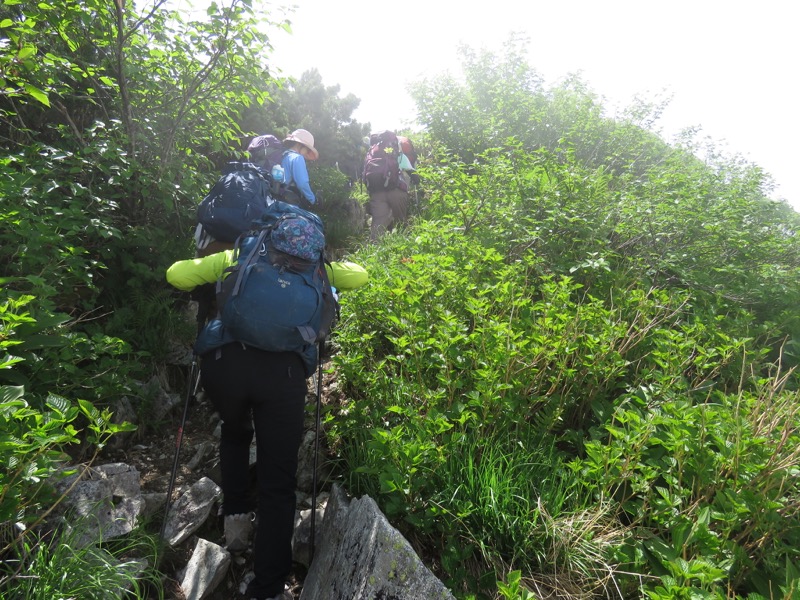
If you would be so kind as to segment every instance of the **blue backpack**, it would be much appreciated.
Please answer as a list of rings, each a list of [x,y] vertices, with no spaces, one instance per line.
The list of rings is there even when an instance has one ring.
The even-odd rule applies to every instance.
[[[231,243],[235,241],[242,232],[252,229],[255,223],[263,219],[267,212],[272,182],[270,174],[263,169],[251,163],[231,162],[225,168],[222,175],[199,205],[197,211],[197,219],[205,231],[217,241]]]
[[[195,349],[198,354],[203,354],[233,340],[267,351],[295,351],[304,359],[307,376],[314,372],[317,361],[317,344],[328,336],[337,312],[337,306],[326,272],[324,258],[325,241],[322,223],[317,215],[283,202],[274,201],[258,224],[260,228],[242,235],[236,242],[234,249],[236,261],[217,283],[218,317],[209,323],[198,338]]]

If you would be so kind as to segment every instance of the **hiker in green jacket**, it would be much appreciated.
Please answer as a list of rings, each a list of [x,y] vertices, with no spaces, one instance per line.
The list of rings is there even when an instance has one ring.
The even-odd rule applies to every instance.
[[[230,249],[203,257],[178,261],[167,270],[167,281],[176,288],[185,291],[192,291],[197,285],[216,282],[226,268],[235,263],[234,250]],[[365,269],[356,263],[345,261],[334,261],[325,265],[331,285],[338,290],[348,290],[360,287],[368,282],[368,275]]]
[[[248,585],[246,597],[258,600],[291,600],[292,594],[284,587],[292,567],[292,542],[296,504],[298,453],[303,433],[309,362],[305,351],[271,352],[233,341],[201,355],[201,379],[203,387],[222,421],[219,451],[222,480],[225,543],[230,552],[241,552],[247,549],[254,525],[257,521],[253,568],[255,577]],[[166,279],[179,290],[190,291],[197,286],[214,282],[237,260],[235,250],[226,250],[205,257],[178,261],[167,270]],[[326,266],[330,284],[339,290],[348,290],[366,284],[368,273],[356,263],[334,262]],[[258,501],[258,516],[253,512],[249,500],[249,468],[250,446],[256,436]]]

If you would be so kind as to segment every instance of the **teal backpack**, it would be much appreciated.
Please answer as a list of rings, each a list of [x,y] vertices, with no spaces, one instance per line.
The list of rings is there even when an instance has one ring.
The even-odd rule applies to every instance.
[[[317,362],[317,345],[326,339],[339,309],[327,275],[324,256],[325,240],[322,223],[318,216],[301,208],[275,200],[254,230],[243,233],[234,245],[236,263],[228,268],[217,283],[217,317],[209,322],[198,338],[194,350],[200,355],[234,341],[264,350],[277,352],[292,351],[300,354],[305,362],[307,376],[314,372]]]

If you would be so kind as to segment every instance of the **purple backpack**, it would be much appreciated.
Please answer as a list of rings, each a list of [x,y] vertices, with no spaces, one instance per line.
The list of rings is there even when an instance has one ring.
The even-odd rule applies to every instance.
[[[282,154],[285,149],[281,141],[276,136],[269,134],[254,137],[250,143],[247,150],[250,155],[251,161],[264,169],[267,173],[271,172],[272,167],[281,163]]]
[[[371,146],[365,158],[362,173],[362,181],[366,184],[368,192],[373,192],[392,189],[405,186],[400,176],[399,161],[400,147],[397,135],[390,131],[384,131],[370,136],[370,142]]]

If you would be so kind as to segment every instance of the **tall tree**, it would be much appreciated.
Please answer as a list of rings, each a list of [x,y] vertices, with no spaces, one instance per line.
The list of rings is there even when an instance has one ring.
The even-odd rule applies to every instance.
[[[336,167],[351,179],[356,177],[364,152],[362,139],[369,133],[369,126],[356,121],[352,116],[361,101],[352,93],[340,98],[340,85],[326,86],[318,70],[313,69],[303,73],[299,79],[291,79],[271,88],[270,96],[263,104],[246,109],[243,118],[243,129],[261,133],[277,132],[283,135],[297,128],[304,128],[312,132],[315,138],[315,145],[320,153],[318,165]]]
[[[201,21],[166,9],[163,0],[153,0],[140,11],[133,2],[116,2],[56,0],[48,3],[6,3],[0,6],[0,33],[6,42],[0,46],[0,141],[4,166],[0,189],[0,214],[15,226],[0,228],[0,263],[5,274],[21,277],[10,287],[32,293],[73,315],[102,313],[114,326],[114,331],[144,336],[149,330],[134,323],[139,317],[131,299],[161,294],[163,265],[188,249],[195,206],[207,189],[211,162],[216,154],[227,155],[243,136],[237,118],[245,106],[265,101],[271,81],[267,66],[270,47],[268,31],[284,23],[271,21],[269,6],[245,0],[210,3]],[[28,249],[20,261],[19,248]],[[149,302],[135,303],[144,310]]]

